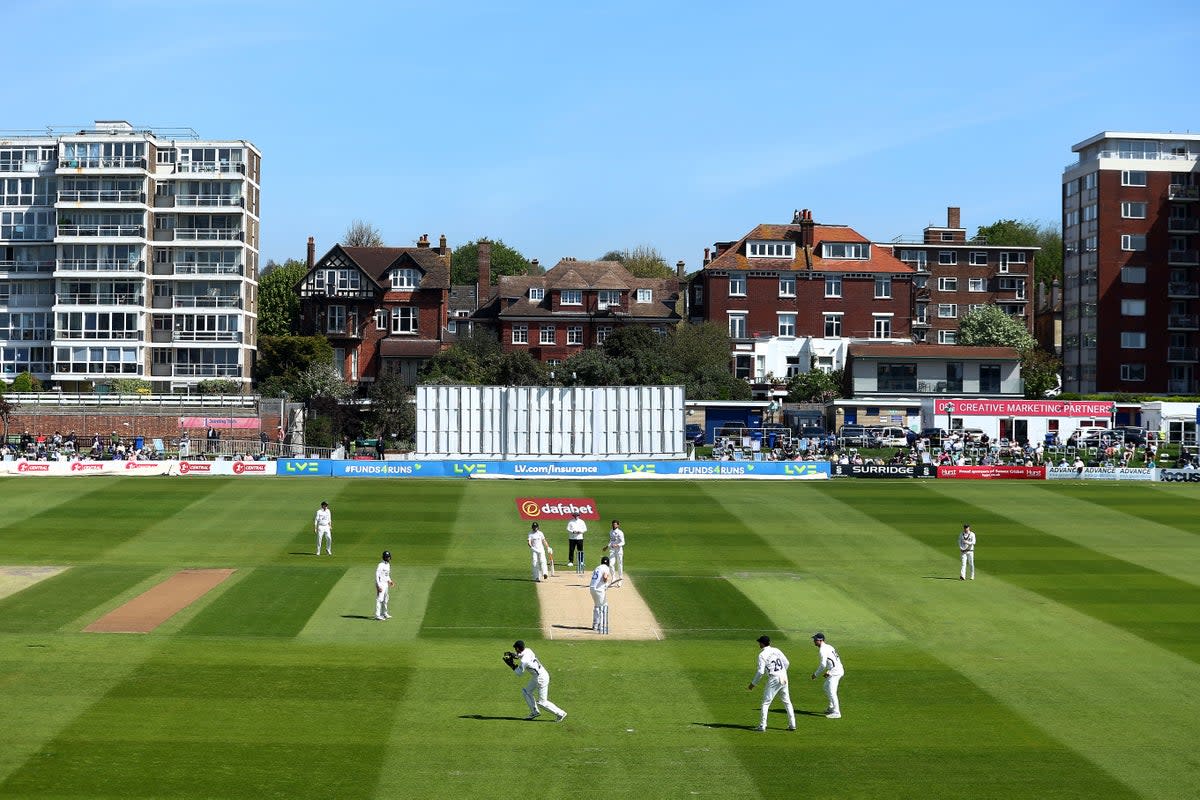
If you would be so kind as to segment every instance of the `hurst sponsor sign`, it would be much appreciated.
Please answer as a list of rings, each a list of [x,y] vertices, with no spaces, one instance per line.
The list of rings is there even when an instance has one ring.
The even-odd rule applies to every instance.
[[[582,519],[598,520],[599,516],[594,499],[590,498],[516,498],[517,507],[521,518],[527,520],[559,520],[568,519],[574,514],[578,514]]]
[[[971,479],[984,480],[1007,479],[1043,479],[1047,478],[1046,467],[1038,466],[997,465],[993,466],[940,466],[935,469],[938,479]]]

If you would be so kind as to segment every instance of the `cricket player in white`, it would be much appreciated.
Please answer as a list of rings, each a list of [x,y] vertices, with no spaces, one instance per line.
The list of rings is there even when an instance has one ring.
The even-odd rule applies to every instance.
[[[567,527],[569,546],[568,556],[569,560],[568,566],[574,566],[575,556],[577,551],[581,565],[584,557],[583,548],[584,535],[587,530],[586,524],[580,517],[578,513],[572,515],[572,519],[568,522]]]
[[[601,558],[601,563],[592,571],[589,587],[594,604],[593,617],[593,630],[599,629],[599,615],[601,607],[606,604],[606,592],[609,584],[612,579],[612,573],[609,563],[609,558],[606,556]]]
[[[548,577],[548,569],[546,551],[547,541],[537,522],[533,522],[528,537],[527,542],[531,552],[531,561],[533,580],[539,582]]]
[[[974,559],[974,550],[976,542],[976,534],[973,532],[968,524],[964,524],[958,540],[961,557],[960,580],[966,580],[967,576],[968,564],[970,568],[970,579],[974,580],[975,576]]]
[[[845,672],[839,655],[834,647],[826,643],[823,633],[818,632],[812,636],[814,645],[819,649],[820,664],[811,677],[815,679],[822,676],[826,678],[824,688],[828,701],[828,705],[825,716],[831,719],[841,718],[840,707],[838,696],[838,685]]]
[[[517,640],[513,646],[520,659],[515,671],[518,675],[528,673],[532,676],[522,692],[530,710],[527,720],[533,720],[540,715],[539,706],[556,715],[556,721],[560,722],[566,717],[567,713],[548,699],[549,674],[537,658],[532,649],[526,648],[522,640]]]
[[[382,554],[382,560],[377,566],[375,575],[376,605],[375,620],[389,620],[392,616],[388,612],[389,590],[394,584],[391,578],[391,552],[385,550]]]
[[[766,731],[769,707],[778,693],[780,695],[788,717],[788,730],[796,730],[796,724],[794,708],[790,698],[787,670],[789,666],[788,658],[777,648],[770,645],[770,638],[764,634],[757,639],[760,649],[757,664],[757,671],[747,688],[752,691],[765,674],[767,679],[764,687],[760,723],[755,730]]]
[[[614,573],[614,581],[619,581],[623,576],[623,551],[626,541],[624,532],[620,527],[619,520],[614,519],[611,524],[609,543],[602,550],[610,553],[610,564]]]
[[[317,539],[316,555],[320,555],[323,542],[327,550],[327,554],[332,555],[332,520],[331,511],[327,502],[323,500],[314,518],[314,529]]]

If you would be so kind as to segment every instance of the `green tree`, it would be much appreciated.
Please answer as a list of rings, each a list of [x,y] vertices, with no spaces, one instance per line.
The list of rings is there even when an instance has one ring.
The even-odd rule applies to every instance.
[[[120,378],[112,379],[109,383],[112,391],[117,394],[136,394],[147,395],[151,394],[152,386],[148,380],[137,378]]]
[[[239,394],[242,390],[242,384],[237,381],[229,379],[207,379],[200,381],[197,385],[197,391],[202,394],[211,395],[220,395]]]
[[[812,367],[809,371],[797,374],[788,380],[787,385],[788,389],[787,402],[800,403],[809,403],[826,402],[841,397],[844,374],[842,370],[828,372]]]
[[[694,400],[749,400],[752,392],[748,383],[735,377],[730,370],[732,346],[727,329],[722,325],[710,322],[697,325],[684,325],[676,327],[667,339],[668,357],[674,368],[674,379],[670,382],[684,385],[687,398]]]
[[[296,286],[304,277],[308,270],[306,263],[295,259],[289,259],[281,265],[276,265],[259,279],[259,291],[258,331],[260,336],[284,336],[296,334],[299,330],[300,310],[299,294]]]
[[[1024,385],[1025,397],[1033,399],[1046,397],[1048,392],[1060,386],[1060,374],[1062,366],[1061,360],[1041,349],[1033,348],[1022,352],[1022,378]]]
[[[382,235],[376,227],[362,220],[356,219],[351,224],[344,234],[341,242],[344,246],[357,247],[385,247]]]
[[[555,368],[556,377],[560,377],[565,385],[587,387],[621,385],[623,382],[621,373],[616,363],[600,348],[588,348],[566,360],[563,364]]]
[[[1027,330],[1023,321],[1006,313],[998,305],[990,304],[965,314],[960,321],[958,336],[958,344],[968,346],[1001,346],[1012,347],[1022,351],[1036,347],[1036,340]]]
[[[42,383],[37,377],[33,376],[30,372],[26,371],[15,376],[8,390],[13,393],[28,393],[41,392],[43,388]]]
[[[977,237],[986,239],[989,245],[1037,246],[1041,248],[1035,259],[1035,283],[1048,285],[1055,279],[1062,280],[1063,268],[1063,242],[1061,232],[1054,224],[1041,224],[1032,220],[1021,221],[1010,219],[1004,219],[987,226],[982,226],[977,229]]]
[[[492,334],[481,327],[476,327],[470,337],[460,340],[448,348],[436,354],[423,365],[418,375],[418,382],[424,384],[442,384],[488,385],[494,370],[494,365],[502,356],[502,349],[498,341]]]
[[[603,350],[616,367],[623,385],[659,385],[674,381],[674,368],[669,359],[667,341],[647,326],[641,325],[628,325],[616,329],[606,338]]]
[[[294,385],[296,399],[301,402],[309,402],[319,398],[339,401],[349,396],[352,391],[351,387],[339,373],[331,361],[313,362],[299,375]]]
[[[371,402],[370,413],[370,423],[376,437],[384,440],[410,442],[415,439],[416,423],[416,416],[410,389],[405,384],[399,372],[391,369],[384,369],[369,389],[368,396]]]
[[[494,285],[502,275],[523,275],[532,274],[530,261],[518,251],[508,246],[501,240],[493,240],[491,244],[491,281]],[[452,251],[451,258],[451,283],[457,285],[467,285],[476,283],[478,279],[478,242],[486,240],[482,238],[462,245]]]
[[[619,261],[633,276],[641,278],[669,278],[674,277],[674,273],[661,254],[657,249],[649,245],[641,244],[630,249],[620,250],[613,250],[604,254],[599,260],[606,261]]]
[[[259,339],[254,378],[257,390],[263,396],[276,397],[285,391],[294,396],[298,395],[297,385],[301,375],[315,363],[332,364],[333,350],[328,340],[321,336],[302,337],[298,336],[264,336]]]
[[[503,386],[540,386],[547,385],[549,381],[549,368],[543,363],[533,358],[528,352],[518,351],[505,353],[497,362],[488,384]]]

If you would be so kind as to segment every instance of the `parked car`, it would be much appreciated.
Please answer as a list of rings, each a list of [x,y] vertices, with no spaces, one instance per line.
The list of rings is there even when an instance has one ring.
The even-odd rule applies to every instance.
[[[981,442],[985,434],[985,433],[982,429],[974,428],[963,428],[956,431],[958,433],[962,436],[965,442],[977,443]]]
[[[696,446],[701,446],[705,444],[705,431],[702,425],[690,423],[685,425],[685,441]]]
[[[1148,437],[1145,429],[1134,426],[1119,426],[1112,430],[1123,433],[1125,442],[1140,446],[1145,445]]]
[[[805,438],[818,441],[821,446],[830,445],[836,445],[836,436],[820,427],[814,426],[801,427],[797,433],[798,437]]]
[[[859,425],[844,425],[839,432],[839,440],[843,446],[854,447],[874,448],[879,446],[878,439],[867,427]]]
[[[928,439],[930,445],[935,447],[940,445],[947,433],[944,429],[933,427],[935,428],[923,428],[920,433],[920,438]]]
[[[1125,436],[1123,431],[1116,429],[1090,428],[1077,431],[1077,447],[1098,448],[1124,444]]]
[[[889,426],[878,429],[876,434],[881,446],[886,447],[902,447],[908,445],[907,441],[908,431],[904,428],[892,426]]]

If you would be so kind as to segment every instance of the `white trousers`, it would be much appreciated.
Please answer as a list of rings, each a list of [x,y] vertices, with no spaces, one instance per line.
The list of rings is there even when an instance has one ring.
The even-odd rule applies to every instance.
[[[594,607],[598,608],[602,606],[606,603],[606,588],[590,588],[589,590],[593,599]]]
[[[389,592],[389,587],[384,587],[382,591],[377,591],[376,600],[376,608],[375,617],[385,617],[389,616],[388,612]]]
[[[764,687],[761,709],[760,726],[766,727],[769,708],[776,695],[780,696],[787,714],[789,727],[794,727],[796,723],[794,708],[790,698],[789,688],[787,682],[774,677],[768,677]]]
[[[824,684],[825,695],[827,696],[829,712],[840,714],[840,706],[838,698],[838,686],[842,676],[831,676],[826,678]]]
[[[610,567],[612,568],[615,578],[621,578],[623,574],[623,546],[610,546],[609,550],[610,560]]]
[[[317,530],[317,541],[316,554],[320,555],[323,542],[328,554],[332,555],[332,537],[331,528],[326,527],[322,527]]]
[[[532,675],[526,686],[521,690],[531,714],[539,713],[538,707],[544,708],[550,712],[560,716],[565,713],[561,708],[551,702],[548,698],[549,675],[544,672],[539,674]]]
[[[974,579],[975,575],[973,550],[967,551],[961,553],[961,561],[960,578],[964,579],[968,577],[967,573],[969,565],[970,572],[969,579]]]
[[[546,555],[543,549],[531,549],[531,557],[532,575],[535,582],[541,581],[543,575],[548,574]]]

